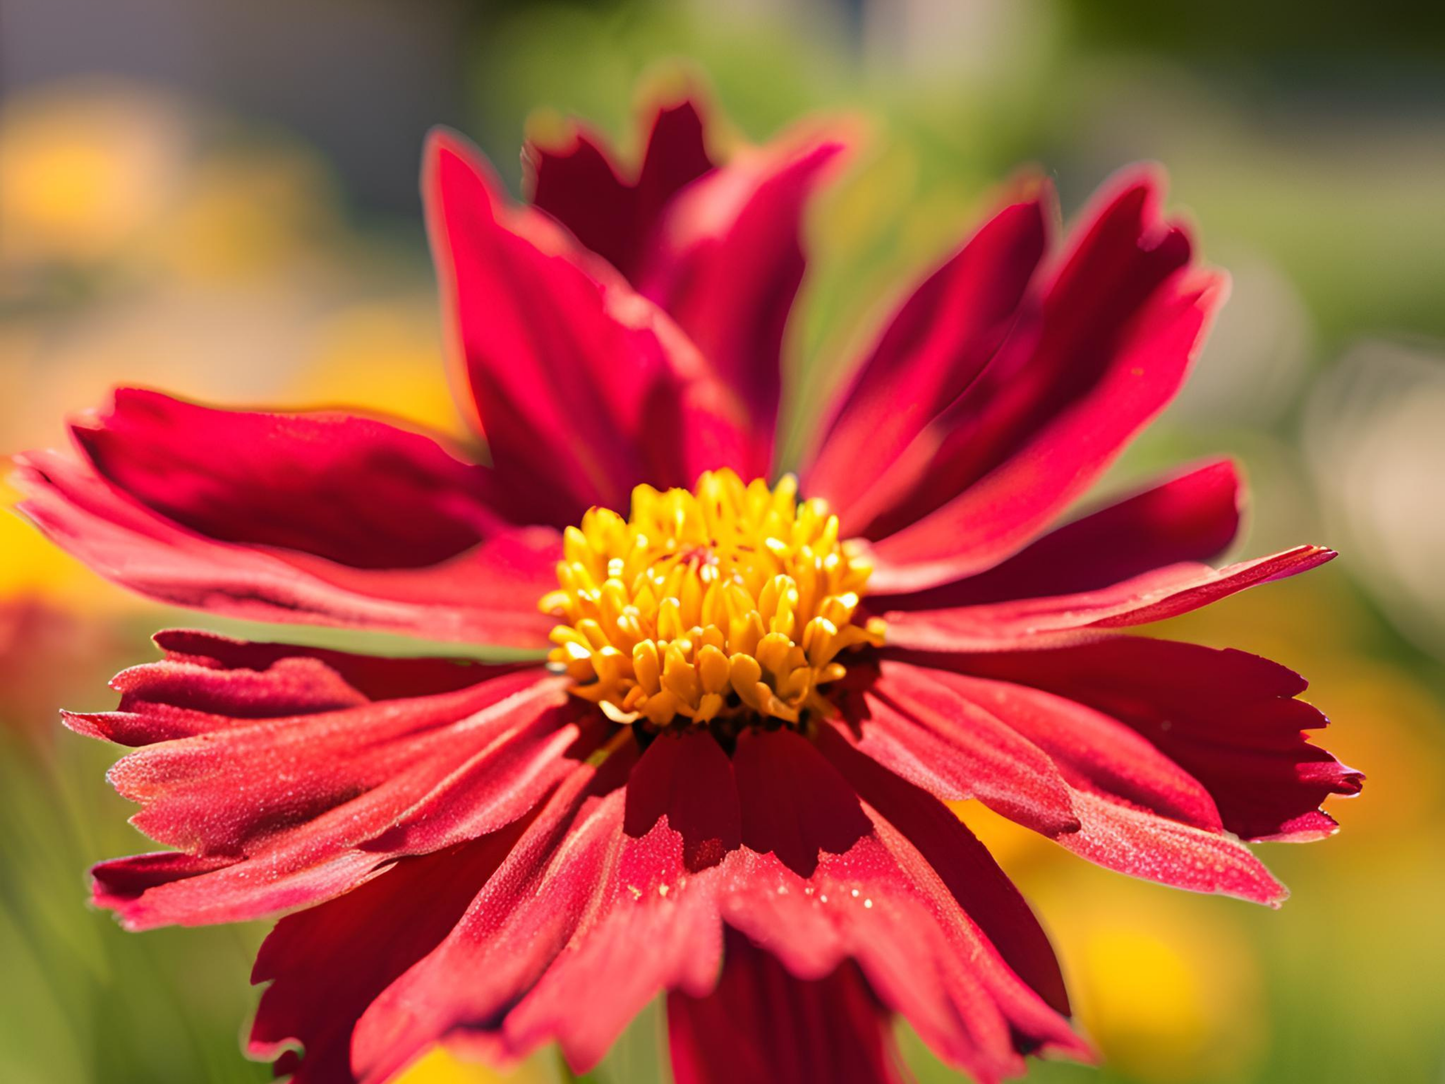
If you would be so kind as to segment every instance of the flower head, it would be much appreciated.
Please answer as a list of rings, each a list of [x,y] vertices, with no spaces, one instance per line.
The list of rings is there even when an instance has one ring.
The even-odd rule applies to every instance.
[[[1320,801],[1359,790],[1360,776],[1305,739],[1325,718],[1299,699],[1302,679],[1268,660],[1121,632],[1330,560],[1317,545],[1214,568],[1237,528],[1238,479],[1228,462],[1203,463],[1061,524],[1060,517],[1178,388],[1224,290],[1222,276],[1195,266],[1187,231],[1162,217],[1157,173],[1138,169],[1115,179],[1059,247],[1046,183],[1026,182],[892,314],[831,403],[795,478],[773,464],[783,328],[803,272],[800,215],[844,147],[833,132],[802,130],[720,161],[694,101],[651,112],[642,166],[629,173],[585,130],[528,151],[532,204],[513,204],[475,151],[448,134],[431,141],[423,182],[456,368],[484,455],[381,420],[333,413],[232,413],[131,389],[73,427],[81,458],[37,452],[20,463],[31,519],[105,575],[151,596],[217,613],[409,633],[430,640],[536,649],[531,662],[489,666],[446,658],[384,658],[171,630],[156,637],[165,657],[118,675],[119,710],[68,717],[73,729],[135,747],[111,772],[143,831],[171,849],[98,865],[95,897],[133,928],[284,916],[261,950],[254,977],[267,983],[249,1046],[300,1082],[385,1081],[436,1043],[503,1063],[554,1039],[579,1069],[594,1064],[637,1009],[664,990],[678,1082],[901,1079],[886,1023],[900,1013],[942,1058],[987,1082],[1021,1072],[1025,1052],[1086,1056],[1049,943],[1023,900],[944,801],[972,798],[1094,863],[1166,884],[1276,904],[1285,892],[1240,840],[1319,838],[1335,828]]]

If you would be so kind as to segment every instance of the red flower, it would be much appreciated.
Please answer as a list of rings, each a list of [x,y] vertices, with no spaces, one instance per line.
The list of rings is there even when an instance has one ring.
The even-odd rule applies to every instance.
[[[346,415],[225,412],[133,389],[73,428],[82,460],[40,452],[23,460],[29,514],[51,537],[113,579],[162,600],[250,618],[331,624],[550,650],[549,667],[370,657],[176,631],[156,637],[166,658],[119,674],[119,711],[69,717],[75,730],[136,747],[111,773],[145,833],[174,850],[102,863],[94,893],[131,928],[244,920],[287,912],[260,952],[254,980],[267,982],[250,1047],[302,1081],[383,1081],[438,1040],[503,1062],[554,1038],[579,1069],[595,1063],[634,1012],[664,989],[679,1082],[900,1080],[885,1022],[900,1012],[940,1056],[986,1082],[1020,1072],[1029,1051],[1084,1055],[1050,945],[1015,888],[940,799],[974,798],[1100,865],[1167,884],[1277,904],[1285,890],[1238,840],[1319,838],[1334,828],[1321,799],[1357,792],[1362,778],[1304,739],[1325,718],[1296,698],[1306,683],[1268,660],[1119,632],[1321,564],[1334,554],[1314,545],[1214,570],[1237,527],[1238,479],[1228,462],[1205,463],[1061,526],[1054,522],[1178,389],[1225,283],[1193,264],[1186,230],[1161,218],[1159,178],[1137,169],[1115,180],[1056,252],[1047,183],[1025,185],[896,312],[837,399],[798,477],[770,478],[783,326],[802,273],[799,216],[843,147],[826,136],[799,134],[716,165],[693,103],[657,112],[641,170],[630,179],[585,132],[561,149],[530,148],[532,206],[513,205],[476,153],[448,134],[431,141],[424,186],[453,345],[490,465],[400,426]]]

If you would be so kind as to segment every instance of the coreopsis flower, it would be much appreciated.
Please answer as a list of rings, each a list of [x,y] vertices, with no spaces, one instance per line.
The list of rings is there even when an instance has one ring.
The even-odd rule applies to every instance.
[[[165,657],[118,675],[119,710],[68,717],[75,730],[136,748],[110,774],[144,832],[170,849],[99,864],[94,897],[133,929],[282,917],[260,951],[253,978],[266,983],[249,1046],[303,1082],[385,1081],[434,1044],[504,1063],[554,1039],[578,1070],[596,1063],[636,1010],[663,991],[678,1082],[900,1080],[889,1021],[901,1014],[941,1058],[986,1082],[1021,1072],[1027,1052],[1085,1056],[1050,944],[1021,896],[944,801],[972,798],[1093,863],[1164,884],[1276,904],[1286,892],[1241,841],[1318,839],[1335,827],[1321,800],[1358,791],[1361,778],[1305,739],[1325,718],[1297,697],[1306,683],[1269,660],[1123,632],[1323,563],[1335,555],[1314,545],[1215,569],[1207,564],[1236,534],[1239,480],[1228,462],[1201,464],[1060,524],[1061,516],[1178,388],[1224,290],[1223,276],[1195,265],[1187,230],[1161,217],[1159,176],[1138,168],[1113,180],[1060,246],[1046,182],[1026,181],[890,317],[833,399],[797,473],[778,473],[773,454],[784,324],[804,269],[799,217],[844,150],[827,132],[798,132],[717,162],[694,103],[656,111],[640,169],[625,172],[590,133],[528,151],[530,204],[513,203],[477,152],[449,133],[431,139],[423,184],[453,352],[483,453],[382,420],[337,413],[230,412],[131,389],[73,427],[80,458],[40,452],[22,460],[30,517],[101,573],[155,598],[226,615],[407,633],[427,641],[431,657],[378,657],[170,630],[156,637]],[[533,661],[491,665],[448,659],[437,641],[536,649]]]

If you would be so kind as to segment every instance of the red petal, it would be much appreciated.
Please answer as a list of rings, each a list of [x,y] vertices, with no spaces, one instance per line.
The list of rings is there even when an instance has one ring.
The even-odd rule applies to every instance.
[[[534,522],[570,525],[593,503],[624,510],[634,484],[691,486],[700,470],[735,463],[743,441],[726,397],[713,387],[698,351],[660,310],[634,292],[609,265],[579,248],[554,222],[536,210],[510,204],[478,152],[448,134],[435,133],[429,144],[424,182],[430,231],[455,351],[463,365],[499,479],[534,502]]]
[[[723,857],[737,848],[740,828],[737,795],[729,759],[706,732],[655,738],[628,780],[623,833],[614,846],[614,858],[584,904],[586,917],[569,944],[538,983],[506,1018],[507,1044],[518,1054],[555,1037],[573,1066],[581,1072],[595,1064],[632,1017],[660,992],[678,988],[699,995],[713,988],[721,962],[722,930],[717,903]]]
[[[869,604],[877,610],[930,610],[1096,590],[1136,575],[1179,562],[1206,561],[1219,555],[1235,537],[1239,523],[1240,480],[1232,463],[1224,459],[1191,469],[1083,516],[1047,534],[1011,558],[981,574],[921,592],[895,596],[870,595]]]
[[[205,631],[174,629],[159,632],[152,637],[169,661],[188,663],[212,669],[224,677],[228,672],[266,670],[282,660],[304,657],[322,661],[351,687],[370,699],[394,699],[457,690],[515,668],[512,664],[488,664],[452,658],[400,657],[371,656],[319,648],[302,648],[291,644],[245,641]],[[198,703],[185,704],[203,710],[223,710],[236,715],[243,714],[241,701],[230,699],[225,709],[208,708]]]
[[[1145,175],[1128,177],[1116,188],[1054,280],[1026,309],[1013,333],[984,373],[917,441],[890,472],[888,491],[905,495],[866,528],[868,537],[878,539],[875,590],[917,590],[983,571],[1020,549],[1098,476],[1123,446],[1177,391],[1210,315],[1224,295],[1221,276],[1186,270],[1191,251],[1185,232],[1160,220],[1158,179]]]
[[[1360,792],[1363,777],[1308,741],[1306,731],[1327,725],[1323,714],[1295,697],[1307,687],[1305,681],[1288,668],[1242,652],[1152,639],[1117,637],[1065,649],[934,658],[931,662],[1009,681],[1043,688],[1103,712],[1133,728],[1209,789],[1226,829],[1246,839],[1308,840],[1332,833],[1335,822],[1318,807],[1331,794],[1350,795]]]
[[[1153,813],[1213,831],[1222,829],[1219,813],[1207,788],[1133,729],[1103,713],[1065,697],[1027,687],[957,673],[933,671],[936,679],[973,705],[1001,721],[1045,753],[1075,788],[1109,794]]]
[[[1286,892],[1246,848],[1224,833],[1209,794],[1189,775],[1117,722],[1060,698],[943,671],[924,671],[907,662],[885,669],[875,686],[885,696],[897,685],[915,689],[929,679],[950,698],[917,710],[912,723],[919,731],[940,729],[939,718],[951,716],[958,731],[976,728],[983,721],[1025,742],[1065,779],[1072,824],[1051,832],[1025,803],[1007,803],[985,793],[978,796],[998,812],[1053,838],[1061,845],[1107,868],[1187,889],[1235,895],[1258,902],[1277,903]],[[858,745],[896,771],[890,747]],[[905,714],[898,719],[899,745],[907,749],[909,740],[901,736],[911,720]],[[953,788],[935,788],[940,798],[956,797]],[[922,773],[913,781],[932,788],[932,780]],[[1191,818],[1199,827],[1173,819],[1177,814]]]
[[[241,720],[275,718],[361,706],[372,700],[387,700],[453,691],[520,669],[511,665],[492,666],[438,658],[386,658],[281,644],[240,641],[206,632],[170,629],[153,637],[166,654],[164,662],[138,665],[116,675],[110,685],[122,694],[117,711],[91,714],[64,713],[68,726],[82,734],[136,747],[234,726]]]
[[[489,471],[461,460],[430,438],[371,419],[339,413],[280,414],[224,410],[188,403],[149,390],[116,389],[110,408],[72,425],[72,433],[100,476],[153,511],[208,538],[247,545],[292,549],[362,569],[420,568],[452,558],[497,533],[507,522],[489,491]]]
[[[1027,647],[1047,647],[1080,640],[1097,631],[1158,621],[1194,610],[1244,589],[1304,572],[1332,560],[1336,553],[1324,547],[1305,545],[1270,556],[1214,569],[1205,565],[1183,563],[1157,569],[1105,588],[1071,595],[1041,597],[939,610],[886,611],[890,647],[933,652],[972,652]]]
[[[792,732],[743,734],[734,761],[744,818],[744,848],[734,855],[723,908],[724,920],[779,959],[791,974],[805,980],[823,980],[851,956],[883,1004],[903,1014],[936,1053],[985,1081],[1022,1072],[1021,1051],[1038,1049],[1087,1054],[1064,1020],[1015,974],[912,842],[871,807],[865,806],[812,745]],[[779,764],[787,773],[789,790],[776,793]],[[798,857],[812,854],[811,874],[800,874]],[[781,843],[784,853],[758,853],[755,847]],[[755,805],[763,812],[750,818],[748,810]]]
[[[882,592],[916,590],[984,571],[1021,549],[1097,479],[1127,443],[1178,391],[1190,361],[1202,342],[1205,325],[1224,296],[1223,280],[1215,277],[1180,286],[1174,296],[1159,302],[1098,383],[1084,396],[1034,431],[1030,440],[953,501],[883,538],[874,548],[876,589]],[[948,430],[960,434],[968,427],[956,426]]]
[[[830,411],[830,420],[811,466],[802,473],[804,490],[811,496],[823,496],[840,515],[846,535],[858,535],[890,500],[882,478],[922,431],[972,383],[989,363],[1017,317],[1018,308],[1048,241],[1043,198],[1015,202],[994,215],[959,251],[917,287],[893,318]]]
[[[532,648],[544,646],[553,620],[537,611],[537,600],[555,584],[555,564],[561,553],[560,537],[549,528],[510,529],[499,533],[453,559],[428,568],[368,569],[340,565],[327,559],[293,551],[265,549],[207,538],[161,517],[77,463],[55,453],[43,452],[20,457],[16,483],[28,496],[19,507],[53,541],[108,578],[141,593],[169,603],[252,620],[312,623],[404,632],[430,639],[459,640]]]
[[[1229,837],[1184,825],[1094,794],[1078,792],[1075,807],[1083,824],[1079,832],[1057,839],[1062,846],[1102,866],[1136,877],[1194,891],[1227,895],[1278,907],[1289,893],[1245,847]]]
[[[825,854],[844,854],[869,833],[872,826],[851,787],[837,772],[820,763],[816,749],[789,731],[775,734],[746,733],[739,739],[734,761],[741,797],[743,841],[753,852],[772,855],[797,876],[811,877]]]
[[[844,731],[861,750],[902,777],[949,800],[976,798],[1008,817],[1052,837],[1078,829],[1078,821],[1073,812],[1069,788],[1053,761],[1038,747],[980,707],[965,700],[941,682],[939,675],[913,665],[884,661],[876,680],[843,703]]]
[[[353,689],[356,704],[322,707],[349,687],[320,653],[297,649],[259,671],[173,659],[121,675],[126,694],[122,712],[73,717],[78,730],[150,744],[119,761],[109,774],[120,793],[144,805],[132,822],[154,838],[219,862],[192,869],[183,862],[165,880],[130,893],[121,882],[132,874],[126,860],[97,868],[98,895],[132,927],[239,920],[328,897],[357,884],[397,855],[432,852],[490,832],[521,817],[578,762],[564,754],[575,744],[586,755],[577,716],[592,714],[563,694],[560,681],[533,670],[476,669],[496,675],[455,691],[374,701]],[[413,680],[438,660],[381,660],[378,681]],[[268,716],[274,706],[291,707],[303,700],[304,714]]]
[[[1060,966],[1047,937],[1023,897],[983,846],[951,810],[927,792],[852,749],[835,731],[823,729],[818,740],[820,750],[877,813],[900,831],[917,849],[942,880],[967,915],[976,922],[1012,969],[1056,1011],[1065,1016],[1071,1012]]]
[[[594,919],[587,906],[605,880],[622,834],[625,794],[622,788],[637,748],[630,740],[597,769],[585,765],[564,782],[532,821],[516,845],[449,935],[431,952],[382,993],[365,1012],[354,1033],[353,1060],[359,1078],[369,1084],[384,1082],[431,1045],[465,1028],[475,1035],[470,1042],[495,1060],[505,1060],[510,1051],[500,1032],[505,1016],[541,978],[583,923]],[[633,962],[646,955],[633,952]]]
[[[855,1084],[901,1084],[910,1079],[896,1052],[887,1012],[877,1003],[856,965],[847,961],[825,979],[807,981],[794,978],[776,959],[736,933],[729,933],[722,977],[714,993],[700,999],[678,992],[669,996],[667,1012],[672,1071],[676,1084]]]
[[[669,207],[658,229],[655,247],[635,277],[639,290],[666,310],[697,345],[720,380],[743,405],[752,437],[746,458],[736,467],[744,478],[768,476],[781,387],[781,358],[785,327],[806,266],[800,236],[803,213],[809,199],[845,147],[843,142],[829,137],[783,138],[766,147],[739,152],[728,164],[689,186]]]
[[[352,892],[281,920],[262,945],[252,975],[252,983],[271,982],[262,996],[246,1048],[251,1057],[276,1061],[276,1074],[292,1074],[293,1084],[354,1084],[350,1063],[351,1034],[358,1019],[377,995],[446,936],[515,841],[515,832],[502,832],[436,855],[404,860]]]
[[[524,149],[529,197],[534,205],[560,220],[585,247],[606,259],[631,279],[648,252],[662,211],[679,190],[714,167],[703,139],[704,124],[697,102],[685,100],[656,110],[645,139],[646,151],[635,183],[623,180],[601,140],[583,126],[574,124],[567,140],[558,145],[542,146],[530,141]]]

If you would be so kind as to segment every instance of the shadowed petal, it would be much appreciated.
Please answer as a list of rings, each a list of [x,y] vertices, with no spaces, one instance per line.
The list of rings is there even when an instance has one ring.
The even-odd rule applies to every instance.
[[[622,788],[637,752],[630,740],[597,767],[584,765],[562,784],[528,826],[513,849],[442,943],[385,990],[368,1008],[356,1028],[352,1059],[359,1081],[381,1084],[439,1040],[461,1041],[492,1061],[507,1061],[513,1053],[500,1031],[507,1013],[534,987],[583,925],[597,918],[588,901],[597,900],[622,840],[626,795]]]
[[[459,554],[508,526],[509,510],[496,508],[489,470],[463,461],[432,438],[376,420],[342,413],[264,413],[211,408],[142,389],[120,388],[106,410],[82,418],[70,427],[75,440],[101,477],[154,512],[205,537],[238,544],[295,550],[359,569],[404,569],[434,565]]]
[[[1158,301],[1117,353],[1114,363],[1088,392],[1030,432],[1026,443],[949,503],[885,536],[874,546],[876,589],[885,593],[921,589],[987,570],[1021,549],[1097,479],[1129,441],[1176,393],[1203,338],[1204,328],[1225,295],[1222,278],[1203,276],[1178,286],[1167,299]],[[968,427],[950,424],[948,432],[962,435]]]
[[[347,566],[306,553],[214,540],[166,519],[79,464],[56,453],[42,452],[20,457],[15,481],[27,498],[17,507],[50,538],[103,576],[140,593],[173,604],[251,620],[312,623],[408,633],[429,639],[458,640],[531,648],[544,647],[553,620],[537,611],[537,599],[555,584],[555,563],[561,553],[561,536],[549,528],[505,529],[450,560],[425,568],[376,569]]]
[[[1054,837],[1077,829],[1069,788],[1054,762],[1040,748],[990,714],[962,700],[929,670],[886,660],[880,664],[878,678],[841,703],[845,728],[860,749],[900,776],[949,800],[977,798],[1007,817]]]
[[[734,761],[744,818],[744,845],[731,862],[730,891],[723,901],[723,918],[802,980],[823,980],[851,956],[882,1003],[905,1016],[935,1053],[984,1082],[1022,1073],[1022,1050],[1088,1056],[1088,1049],[1069,1029],[1066,1021],[1016,974],[913,843],[877,810],[861,802],[848,784],[809,742],[789,731],[743,734]],[[771,783],[784,772],[792,788],[779,794]],[[756,802],[761,810],[749,823],[748,809]]]
[[[813,1084],[822,1080],[837,1084],[902,1084],[910,1079],[896,1051],[888,1013],[873,996],[856,965],[849,960],[824,979],[810,981],[795,979],[775,958],[735,932],[729,932],[722,976],[715,991],[702,998],[676,992],[668,997],[667,1012],[672,1074],[676,1084]]]
[[[1005,816],[1108,868],[1183,888],[1234,895],[1268,904],[1284,899],[1284,889],[1246,848],[1224,833],[1210,795],[1198,781],[1148,743],[1134,740],[1125,726],[1101,714],[1057,697],[906,663],[885,663],[872,689],[905,708],[887,721],[894,742],[871,740],[876,723],[857,707],[845,715],[851,725],[838,729],[884,765],[947,799],[970,795],[953,780],[968,779],[969,749],[985,735],[1012,731],[1015,740],[1034,750],[1065,784],[1071,823],[1053,831],[1031,811],[978,789],[977,797]],[[964,749],[959,765],[929,773],[917,771],[918,751],[924,747],[944,759]],[[950,733],[951,742],[920,746],[908,726],[927,734]],[[911,702],[893,691],[896,686],[911,693],[926,687],[932,695]]]
[[[1190,469],[1082,516],[1040,538],[1019,553],[983,573],[925,591],[896,596],[870,595],[868,604],[877,610],[934,610],[1096,590],[1167,565],[1208,560],[1219,555],[1232,541],[1239,527],[1240,480],[1232,462],[1218,461]]]
[[[738,846],[740,828],[737,796],[729,759],[706,732],[654,739],[628,780],[623,829],[613,863],[586,906],[587,916],[573,941],[505,1021],[506,1041],[518,1054],[554,1037],[575,1069],[586,1070],[596,1063],[634,1015],[659,993],[674,988],[701,995],[713,987],[721,964],[722,931],[717,902],[723,859]]]
[[[833,406],[811,463],[800,475],[805,493],[825,498],[841,518],[844,535],[855,535],[889,504],[889,488],[881,480],[927,426],[967,388],[989,364],[1017,318],[1019,307],[1047,243],[1045,196],[1010,204],[996,214],[953,256],[916,288],[896,313]]]
[[[1333,833],[1335,821],[1318,807],[1330,794],[1353,795],[1361,789],[1363,776],[1308,741],[1307,731],[1326,726],[1325,716],[1296,697],[1307,687],[1300,675],[1266,659],[1233,650],[1218,650],[1191,644],[1131,637],[1113,637],[1092,643],[1054,650],[929,657],[927,663],[1047,690],[1104,713],[1136,731],[1206,787],[1216,804],[1225,829],[1245,839],[1303,841]]]
[[[818,747],[874,811],[905,836],[940,877],[969,918],[976,922],[1012,969],[1055,1010],[1066,1017],[1071,1011],[1059,963],[1043,930],[1020,893],[985,848],[951,810],[925,789],[912,785],[868,756],[862,755],[830,727],[819,732]]]
[[[250,1057],[274,1061],[277,1075],[290,1074],[293,1084],[355,1084],[350,1065],[351,1035],[357,1021],[375,996],[445,937],[516,840],[516,830],[507,830],[437,854],[400,860],[386,872],[343,896],[282,919],[262,944],[252,974],[252,983],[271,983],[262,995],[246,1048]]]
[[[463,370],[500,484],[534,501],[535,521],[560,526],[574,523],[591,504],[623,509],[635,484],[690,486],[703,469],[734,464],[744,443],[736,403],[712,380],[696,348],[662,311],[637,293],[606,262],[582,249],[554,221],[535,209],[511,204],[478,151],[448,133],[434,132],[429,142],[424,180],[430,234],[454,353]]]
[[[698,102],[686,99],[657,109],[646,126],[644,156],[635,180],[625,180],[602,139],[579,123],[573,122],[565,139],[543,143],[530,139],[525,147],[526,185],[531,202],[564,224],[584,247],[608,260],[623,275],[634,280],[639,266],[649,253],[662,211],[679,191],[715,166],[705,146],[703,112]]]
[[[744,407],[751,439],[746,456],[737,468],[744,478],[771,476],[771,452],[780,396],[784,331],[804,273],[805,259],[801,244],[802,217],[810,196],[831,174],[846,145],[842,139],[825,133],[781,137],[765,147],[741,150],[726,165],[699,180],[678,195],[659,224],[655,245],[634,280],[640,291],[670,313],[697,346],[720,381]]]
[[[1135,433],[1174,396],[1226,287],[1222,275],[1190,269],[1191,247],[1184,229],[1161,219],[1161,179],[1145,169],[1123,175],[1105,190],[1057,271],[1026,300],[1009,336],[985,370],[898,457],[880,482],[879,495],[887,498],[867,524],[850,525],[876,541],[875,589],[888,592],[923,589],[986,570],[1021,549],[1094,480]]]

